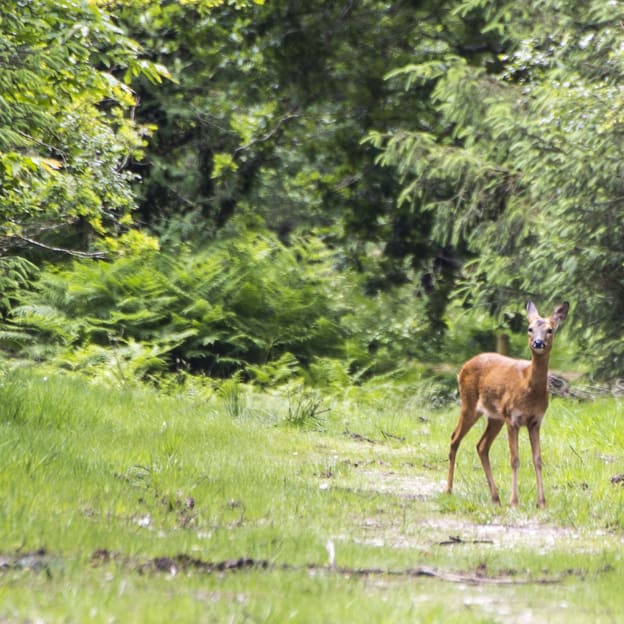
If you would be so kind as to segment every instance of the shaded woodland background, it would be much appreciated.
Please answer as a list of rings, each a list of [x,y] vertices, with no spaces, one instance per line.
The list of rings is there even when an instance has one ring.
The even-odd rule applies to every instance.
[[[189,0],[157,1],[6,0],[0,10],[0,344],[6,361],[26,361],[123,381],[145,379],[162,383],[171,374],[242,378],[268,387],[296,377],[316,385],[342,385],[416,366],[458,362],[477,351],[495,348],[495,334],[509,331],[517,355],[524,355],[524,302],[531,297],[545,315],[564,298],[574,306],[566,331],[566,363],[598,377],[619,378],[624,370],[624,168],[624,4],[599,1],[546,0],[520,3],[484,0],[446,2]]]

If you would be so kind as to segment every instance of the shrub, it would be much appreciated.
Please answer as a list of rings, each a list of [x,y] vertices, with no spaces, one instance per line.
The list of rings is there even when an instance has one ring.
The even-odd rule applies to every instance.
[[[64,367],[95,372],[112,371],[146,377],[164,370],[180,369],[225,377],[249,367],[258,369],[270,362],[308,363],[314,356],[342,356],[345,333],[340,323],[341,307],[330,297],[329,258],[320,245],[302,240],[287,248],[268,232],[246,231],[216,240],[199,251],[182,250],[176,255],[154,251],[119,256],[112,261],[79,260],[64,268],[53,267],[43,272],[34,289],[23,293],[6,329],[19,330],[37,345],[38,357],[52,358]]]

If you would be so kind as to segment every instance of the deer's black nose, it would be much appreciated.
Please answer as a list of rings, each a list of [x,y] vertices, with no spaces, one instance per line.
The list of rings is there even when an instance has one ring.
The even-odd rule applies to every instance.
[[[537,340],[533,341],[533,348],[538,349],[543,349],[545,348],[545,344],[543,340],[539,339],[535,339]]]

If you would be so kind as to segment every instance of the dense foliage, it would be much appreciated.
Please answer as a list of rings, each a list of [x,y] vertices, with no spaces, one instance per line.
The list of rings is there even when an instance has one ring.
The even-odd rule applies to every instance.
[[[2,342],[9,354],[54,359],[73,369],[124,361],[127,375],[151,376],[160,370],[182,370],[227,376],[239,370],[263,380],[285,378],[291,370],[321,371],[318,362],[327,357],[348,376],[389,370],[408,359],[444,359],[449,335],[449,305],[482,309],[515,327],[527,296],[546,306],[563,298],[572,301],[579,342],[594,359],[592,369],[618,377],[624,367],[620,307],[624,305],[621,158],[623,42],[622,7],[595,1],[550,0],[519,5],[500,0],[327,2],[186,0],[182,1],[6,2],[0,10],[0,217]],[[85,257],[67,265],[66,252]]]
[[[48,269],[32,287],[16,294],[11,319],[0,333],[0,342],[8,352],[86,374],[126,382],[136,378],[155,380],[165,371],[225,377],[239,373],[261,385],[304,378],[317,385],[344,385],[365,377],[394,370],[406,357],[433,356],[433,352],[421,343],[427,336],[420,324],[424,312],[407,293],[379,294],[373,298],[362,294],[362,277],[351,271],[335,272],[332,255],[321,242],[300,238],[286,246],[267,230],[242,226],[234,219],[209,246],[197,251],[184,247],[168,252],[143,249],[143,240],[133,249],[126,238],[126,250],[114,263],[97,258],[72,261],[71,265]]]
[[[372,291],[380,285],[405,281],[407,266],[422,270],[430,259],[443,257],[440,247],[430,235],[430,215],[411,211],[398,204],[398,176],[374,162],[378,151],[361,140],[369,130],[388,130],[400,124],[421,125],[429,118],[428,87],[417,98],[384,77],[395,66],[426,56],[440,33],[440,18],[450,26],[452,39],[472,35],[444,3],[388,2],[376,0],[345,4],[330,2],[298,3],[280,0],[238,12],[228,4],[207,13],[193,3],[144,3],[140,10],[134,5],[118,3],[123,23],[138,40],[145,42],[153,60],[169,67],[175,80],[157,86],[143,80],[135,84],[141,99],[138,118],[157,127],[150,145],[149,158],[135,167],[142,177],[140,211],[147,223],[161,225],[160,231],[168,232],[182,214],[193,224],[193,236],[201,228],[209,235],[237,213],[246,212],[262,215],[285,242],[293,231],[311,228],[341,247],[348,261],[366,270]],[[380,244],[384,254],[376,260],[366,254],[365,243]]]
[[[580,322],[577,334],[603,373],[620,375],[624,367],[622,307],[624,303],[622,208],[623,188],[621,169],[622,156],[624,47],[621,5],[601,2],[571,2],[564,0],[519,4],[483,1],[464,2],[457,13],[468,18],[478,11],[489,17],[485,29],[497,33],[500,49],[475,67],[446,47],[429,63],[412,64],[393,72],[391,80],[406,80],[408,88],[424,84],[433,85],[432,98],[438,114],[438,126],[425,132],[409,128],[370,139],[384,149],[382,163],[396,167],[403,177],[402,201],[423,206],[435,215],[437,237],[454,245],[464,241],[475,259],[464,267],[464,293],[469,301],[487,306],[493,313],[526,297],[568,298],[574,302],[575,316]]]
[[[262,365],[285,356],[305,361],[316,355],[341,355],[341,331],[338,325],[339,306],[333,306],[311,268],[319,254],[304,243],[288,249],[267,234],[249,231],[233,236],[223,236],[204,251],[192,253],[181,251],[175,255],[156,251],[125,255],[113,263],[98,260],[74,262],[71,267],[47,272],[14,310],[14,323],[22,332],[6,334],[7,343],[31,342],[31,355],[41,357],[54,356],[61,365],[74,369],[101,369],[129,378],[172,368],[223,376],[250,365]],[[36,340],[29,339],[33,330]]]
[[[22,244],[43,245],[54,233],[71,224],[82,248],[92,234],[105,235],[128,223],[134,204],[131,182],[134,176],[124,166],[128,159],[139,155],[144,145],[144,131],[134,120],[135,95],[118,75],[123,70],[135,75],[142,71],[153,80],[161,79],[156,67],[140,62],[138,44],[124,36],[107,13],[97,10],[94,4],[76,0],[24,2],[9,0],[0,7],[0,195],[2,206],[0,217],[0,249],[6,252]]]

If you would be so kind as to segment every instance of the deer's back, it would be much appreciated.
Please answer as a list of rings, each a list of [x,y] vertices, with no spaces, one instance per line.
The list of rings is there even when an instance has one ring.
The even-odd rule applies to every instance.
[[[486,385],[497,385],[505,382],[510,383],[517,383],[526,377],[526,373],[532,363],[528,360],[511,358],[497,353],[482,353],[467,361],[463,366],[458,376],[460,386],[467,384],[474,384],[478,387],[482,387]]]
[[[520,360],[494,353],[484,353],[474,357],[465,363],[458,376],[459,386],[462,403],[469,405],[493,418],[518,419],[522,425],[529,419],[542,416],[547,404],[547,397],[536,397],[530,387],[528,375],[531,364],[530,360]]]

